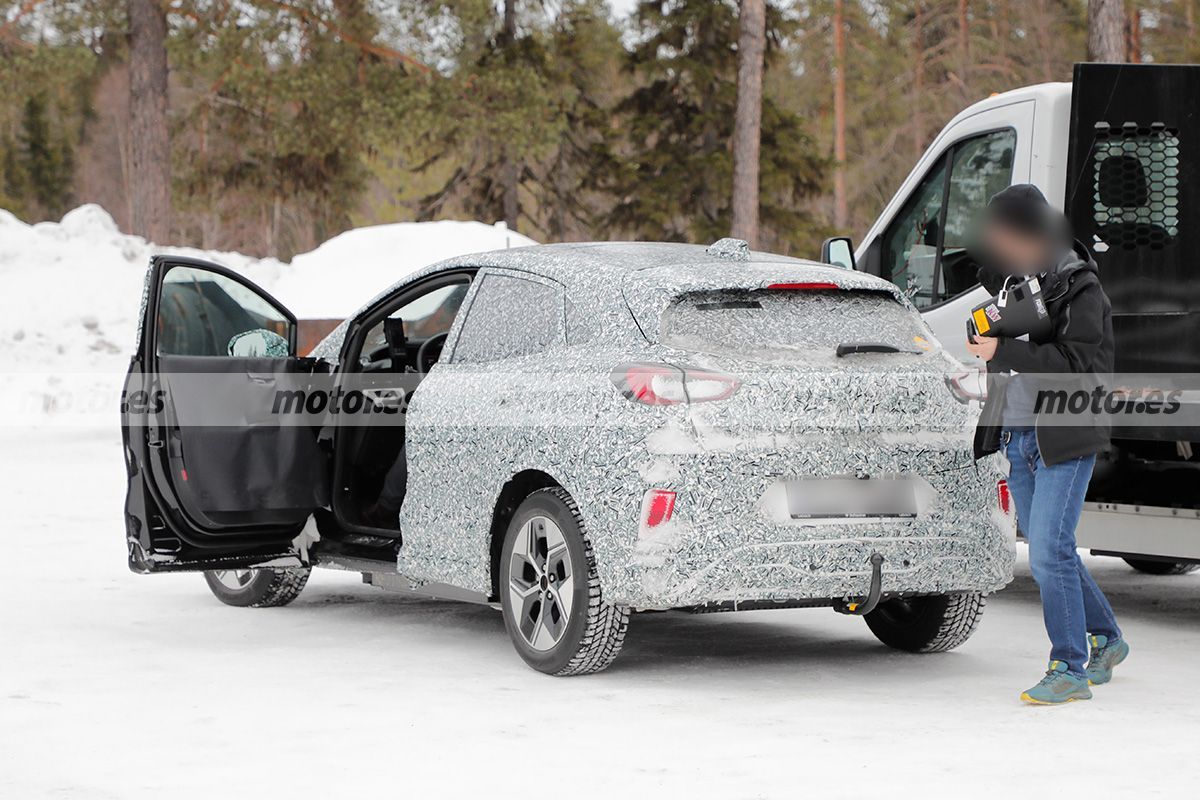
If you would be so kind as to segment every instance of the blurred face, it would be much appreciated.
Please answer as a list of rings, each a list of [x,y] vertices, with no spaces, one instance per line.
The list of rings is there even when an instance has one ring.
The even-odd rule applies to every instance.
[[[1052,244],[1048,237],[1033,234],[993,221],[986,225],[982,234],[987,251],[996,261],[996,266],[1008,274],[1023,276],[1037,273],[1047,268],[1052,257]]]

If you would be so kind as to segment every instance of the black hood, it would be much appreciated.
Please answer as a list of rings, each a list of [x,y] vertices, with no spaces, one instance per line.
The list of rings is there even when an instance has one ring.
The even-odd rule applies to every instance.
[[[1004,226],[1028,235],[1043,237],[1055,234],[1057,230],[1056,212],[1051,208],[1042,192],[1033,184],[1017,184],[1008,187],[992,196],[989,200],[984,214],[990,223]]]

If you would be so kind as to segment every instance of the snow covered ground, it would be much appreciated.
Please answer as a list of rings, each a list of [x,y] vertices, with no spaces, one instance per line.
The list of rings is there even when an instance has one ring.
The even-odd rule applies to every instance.
[[[635,616],[625,651],[609,671],[589,678],[551,679],[527,669],[511,649],[499,614],[487,608],[407,598],[362,585],[354,574],[319,571],[292,607],[263,610],[227,608],[212,598],[199,575],[135,576],[125,570],[121,508],[125,481],[116,429],[0,430],[0,483],[8,492],[0,513],[5,548],[0,568],[0,798],[255,797],[528,797],[542,792],[557,797],[913,797],[1192,796],[1200,716],[1200,575],[1148,579],[1109,559],[1088,560],[1115,607],[1135,650],[1095,700],[1058,709],[1023,707],[1016,694],[1037,678],[1047,653],[1035,588],[1023,566],[1014,585],[994,598],[975,637],[949,655],[915,657],[888,651],[858,621],[818,609],[695,616],[674,613]]]

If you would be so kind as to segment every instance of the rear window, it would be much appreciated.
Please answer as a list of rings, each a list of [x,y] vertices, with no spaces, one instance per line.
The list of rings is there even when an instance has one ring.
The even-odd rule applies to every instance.
[[[932,347],[919,316],[885,293],[859,290],[723,290],[684,294],[674,300],[663,313],[661,324],[661,343],[684,350],[771,360],[807,360],[833,358],[838,344],[861,342],[883,343],[905,351],[923,351]]]

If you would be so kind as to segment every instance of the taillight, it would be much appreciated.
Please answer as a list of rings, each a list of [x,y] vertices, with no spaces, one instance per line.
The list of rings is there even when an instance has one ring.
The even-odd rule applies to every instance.
[[[783,282],[766,285],[768,290],[799,291],[807,291],[836,290],[840,288],[836,283],[828,282]]]
[[[613,382],[626,398],[647,405],[672,405],[690,402],[694,403],[715,401],[729,397],[739,388],[740,382],[731,376],[713,371],[690,368],[681,368],[665,364],[633,363],[619,366],[612,374]]]
[[[651,489],[646,492],[643,498],[641,513],[641,523],[643,530],[654,528],[669,521],[672,517],[676,499],[676,492],[662,489]]]
[[[732,395],[740,386],[740,381],[726,374],[706,370],[684,369],[684,383],[689,402],[705,402],[725,399]]]
[[[1012,504],[1011,499],[1011,495],[1007,481],[1008,480],[1002,479],[997,483],[997,498],[999,507],[1002,512],[1007,515],[1011,513]]]

